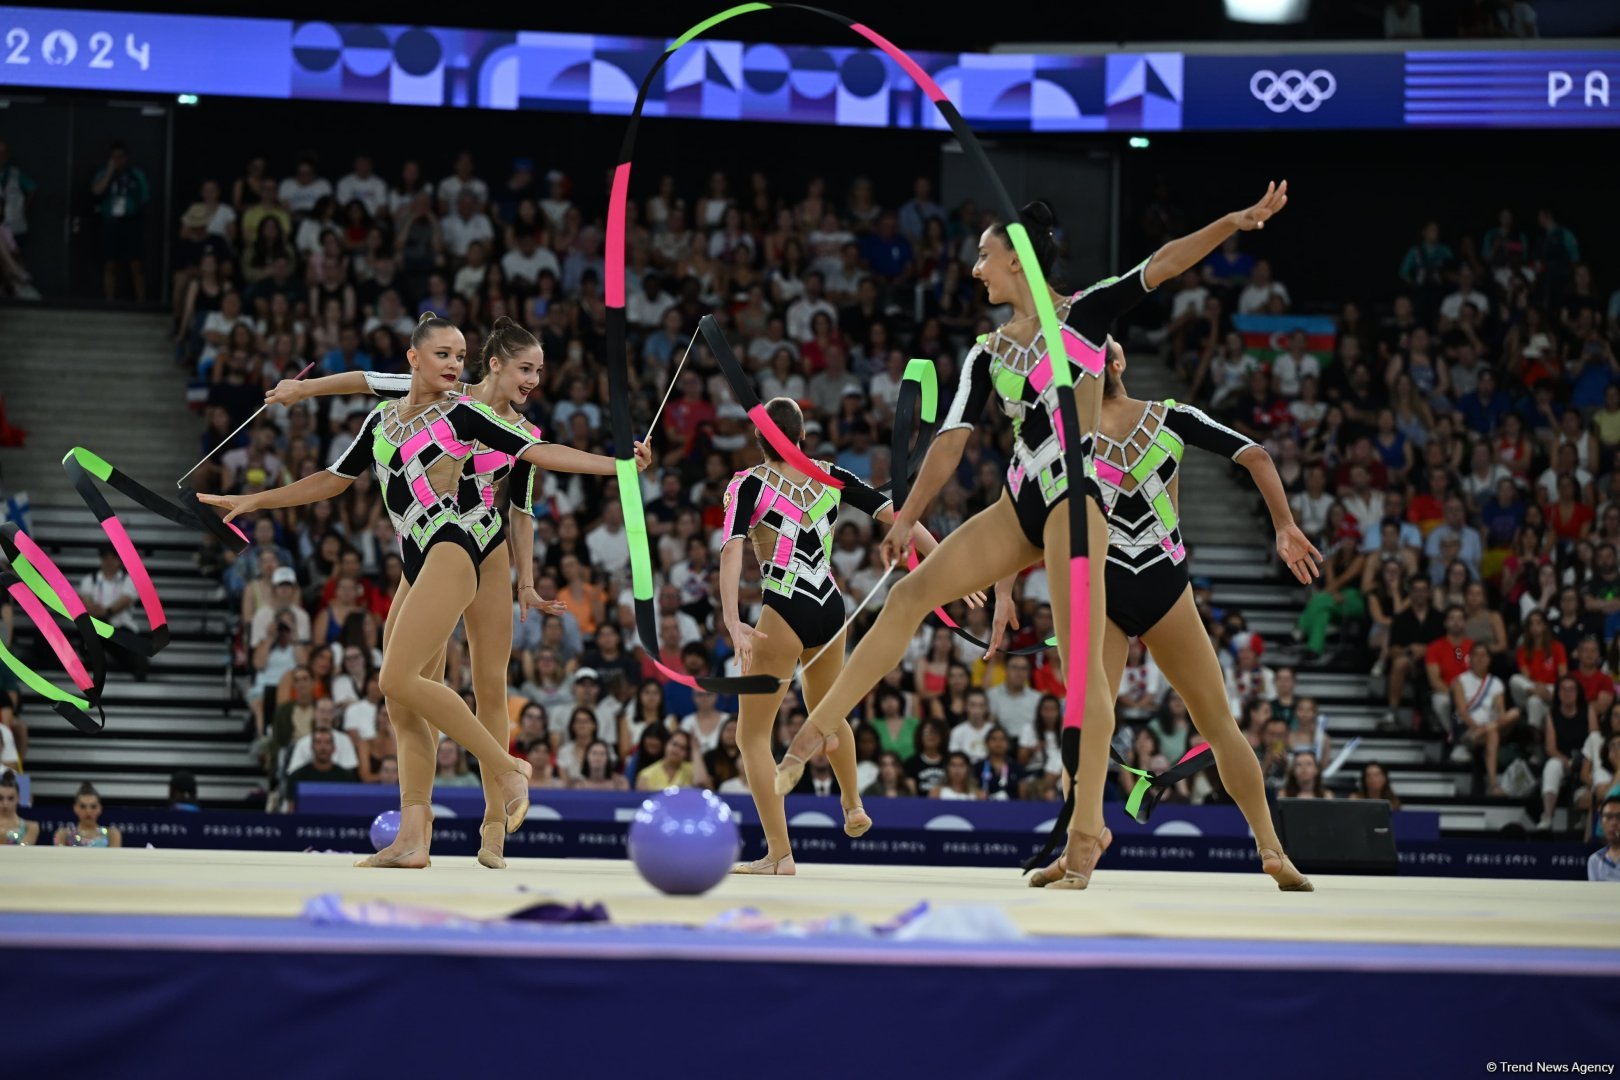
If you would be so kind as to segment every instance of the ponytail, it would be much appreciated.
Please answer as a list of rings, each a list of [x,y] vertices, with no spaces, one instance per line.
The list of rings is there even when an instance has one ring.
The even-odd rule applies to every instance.
[[[489,372],[491,362],[499,358],[503,363],[515,360],[518,355],[530,349],[539,349],[539,343],[530,331],[508,316],[501,316],[495,320],[490,330],[481,355],[477,360],[468,362],[469,381],[478,382]]]

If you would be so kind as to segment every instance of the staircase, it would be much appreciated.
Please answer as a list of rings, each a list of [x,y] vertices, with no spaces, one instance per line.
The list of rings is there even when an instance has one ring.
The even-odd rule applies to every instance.
[[[186,408],[185,379],[173,366],[167,318],[161,315],[5,308],[0,319],[9,354],[0,383],[13,423],[30,430],[27,447],[0,450],[0,466],[10,491],[28,491],[32,505],[30,533],[75,584],[97,568],[105,534],[66,479],[59,460],[74,445],[85,445],[149,488],[165,495],[196,459],[202,425]],[[263,784],[244,732],[246,714],[231,671],[230,628],[234,615],[218,582],[198,571],[199,533],[164,521],[103,488],[149,569],[169,620],[172,642],[153,659],[145,683],[121,670],[112,649],[104,698],[108,728],[96,736],[80,734],[34,696],[23,699],[30,738],[25,764],[36,799],[69,800],[81,781],[91,781],[111,804],[163,804],[171,772],[186,768],[196,774],[202,802],[242,806]],[[16,652],[54,683],[66,682],[54,657],[23,616],[18,619]]]
[[[1211,579],[1216,605],[1242,613],[1249,628],[1266,639],[1265,662],[1272,667],[1297,665],[1301,655],[1291,636],[1309,593],[1276,563],[1265,505],[1245,472],[1208,453],[1188,452],[1180,469],[1179,502],[1192,575]],[[1452,833],[1493,833],[1515,826],[1528,827],[1533,821],[1523,801],[1472,794],[1472,767],[1449,762],[1443,740],[1435,735],[1378,731],[1384,708],[1366,669],[1342,663],[1296,668],[1298,695],[1316,699],[1328,726],[1333,756],[1355,736],[1362,741],[1329,785],[1343,795],[1353,790],[1365,763],[1383,763],[1405,809],[1438,812],[1442,830]],[[1170,369],[1143,347],[1126,375],[1131,395],[1143,399],[1173,398],[1184,390]]]

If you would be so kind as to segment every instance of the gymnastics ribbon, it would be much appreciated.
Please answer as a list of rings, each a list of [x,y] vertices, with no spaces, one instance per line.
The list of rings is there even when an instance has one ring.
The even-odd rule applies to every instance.
[[[669,60],[682,47],[714,27],[742,14],[775,9],[804,11],[839,23],[867,40],[894,61],[932,101],[958,141],[980,167],[1026,274],[1050,357],[1061,417],[1058,431],[1065,447],[1067,476],[1084,477],[1086,472],[1070,362],[1050,291],[1016,207],[974,133],[938,84],[915,60],[871,28],[824,9],[798,4],[744,3],[704,19],[672,42],[643,77],[626,129],[612,183],[606,233],[604,297],[607,309],[606,332],[612,426],[629,542],[638,622],[644,648],[656,658],[657,650],[651,606],[651,575],[640,489],[634,466],[629,407],[625,258],[629,183],[637,132],[651,86]],[[1072,775],[1078,764],[1078,731],[1083,719],[1086,685],[1085,657],[1089,656],[1090,570],[1084,499],[1068,499],[1070,516],[1070,647],[1083,663],[1069,666],[1064,722],[1064,760]],[[749,412],[777,451],[790,443],[761,408]],[[707,335],[712,351],[719,334]],[[805,471],[821,480],[825,471]],[[804,469],[791,455],[783,458]],[[758,403],[750,387],[747,397]],[[723,367],[721,351],[714,353]]]
[[[0,578],[0,585],[29,616],[71,678],[77,693],[58,689],[0,644],[0,660],[37,694],[50,701],[55,711],[81,732],[95,733],[105,729],[106,717],[100,699],[106,681],[103,639],[130,653],[151,657],[171,642],[165,613],[151,578],[124,526],[95,484],[100,481],[155,514],[184,527],[204,530],[220,538],[231,551],[240,552],[248,546],[248,537],[203,506],[190,491],[182,488],[180,507],[129,478],[93,452],[76,446],[63,457],[63,468],[76,491],[95,516],[134,585],[150,630],[145,633],[131,632],[90,616],[80,596],[45,552],[13,524],[0,529],[0,544],[11,566]],[[72,623],[81,640],[88,667],[68,642],[52,613]],[[100,722],[88,714],[94,706]]]

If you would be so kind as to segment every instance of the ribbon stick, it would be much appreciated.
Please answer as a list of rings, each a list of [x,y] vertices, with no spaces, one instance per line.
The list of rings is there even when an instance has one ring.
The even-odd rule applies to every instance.
[[[241,425],[222,440],[181,476],[176,482],[176,487],[182,487],[184,481],[224,446],[229,445],[233,438],[250,424],[269,406],[265,403],[252,413]],[[294,377],[293,381],[301,380],[315,365],[312,361]]]

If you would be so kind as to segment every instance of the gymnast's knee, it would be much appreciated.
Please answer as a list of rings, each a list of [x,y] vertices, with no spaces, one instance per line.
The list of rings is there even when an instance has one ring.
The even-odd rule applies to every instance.
[[[408,691],[410,685],[420,677],[418,673],[410,671],[405,665],[398,663],[390,663],[385,655],[385,660],[379,675],[379,687],[385,698],[398,698]]]
[[[920,622],[930,609],[925,594],[927,583],[925,575],[919,572],[908,574],[889,590],[879,617],[891,616]]]

